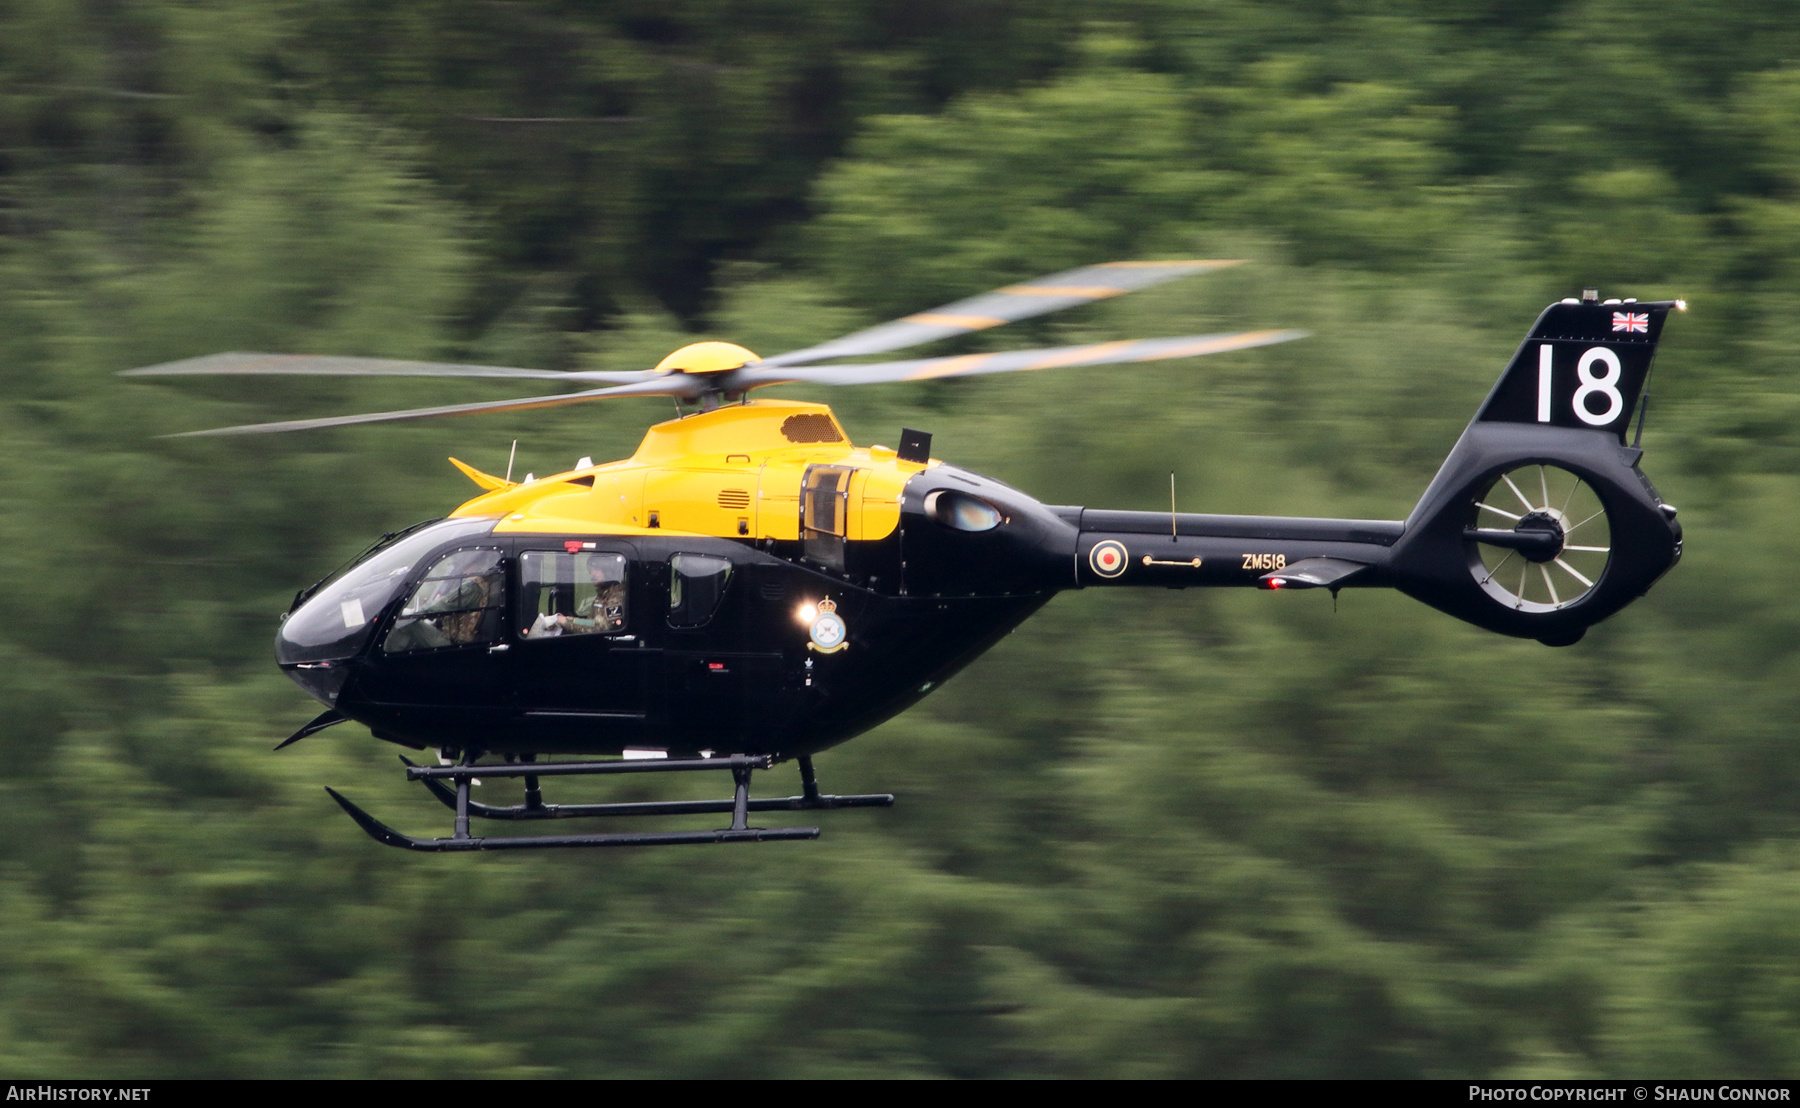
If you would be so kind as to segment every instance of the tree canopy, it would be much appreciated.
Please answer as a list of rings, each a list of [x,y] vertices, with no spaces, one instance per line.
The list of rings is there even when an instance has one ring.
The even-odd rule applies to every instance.
[[[0,1057],[17,1076],[1793,1076],[1800,1073],[1800,746],[1800,603],[1781,566],[1800,542],[1800,26],[1777,0],[1634,5],[1615,0],[1098,0],[607,0],[16,1],[0,6],[0,552],[11,587],[0,594]],[[258,381],[175,386],[118,379],[117,369],[234,348],[636,370],[700,336],[775,352],[1061,267],[1127,257],[1245,256],[1254,264],[946,346],[946,350],[1272,326],[1311,328],[1311,340],[1204,360],[805,394],[831,402],[859,444],[927,427],[940,454],[1055,503],[1159,509],[1173,469],[1183,510],[1403,517],[1542,304],[1580,289],[1693,302],[1666,330],[1643,463],[1688,528],[1685,560],[1650,596],[1564,651],[1485,635],[1392,594],[1067,594],[919,707],[818,760],[827,789],[898,793],[892,811],[837,813],[817,844],[550,857],[415,857],[371,844],[321,793],[331,783],[413,831],[442,813],[403,784],[390,748],[350,725],[270,754],[316,707],[273,670],[267,642],[291,594],[385,531],[443,513],[473,492],[443,456],[499,470],[517,438],[520,471],[630,453],[658,401],[254,439],[156,439],[202,426],[506,396],[492,383]]]

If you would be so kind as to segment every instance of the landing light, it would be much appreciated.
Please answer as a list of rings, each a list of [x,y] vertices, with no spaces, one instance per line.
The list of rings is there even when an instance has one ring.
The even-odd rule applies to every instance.
[[[810,625],[817,616],[817,610],[815,605],[807,603],[798,610],[797,615],[799,622]]]
[[[1677,310],[1684,311],[1688,310],[1688,303],[1683,299],[1676,299],[1675,304]]]

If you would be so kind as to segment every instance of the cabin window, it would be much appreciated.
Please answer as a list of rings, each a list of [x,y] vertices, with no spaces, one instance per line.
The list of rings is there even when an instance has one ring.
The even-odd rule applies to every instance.
[[[528,641],[580,634],[616,634],[628,629],[627,565],[625,556],[616,553],[529,551],[520,556],[520,579],[521,595],[520,636]]]
[[[679,552],[671,558],[669,624],[677,629],[703,626],[713,617],[723,597],[732,572],[732,563],[724,557]]]
[[[489,549],[459,550],[436,561],[405,602],[383,644],[383,652],[392,654],[486,643],[496,640],[505,593],[501,551]]]
[[[802,536],[804,557],[831,569],[843,571],[849,488],[854,469],[847,467],[816,465],[805,471],[802,494]]]

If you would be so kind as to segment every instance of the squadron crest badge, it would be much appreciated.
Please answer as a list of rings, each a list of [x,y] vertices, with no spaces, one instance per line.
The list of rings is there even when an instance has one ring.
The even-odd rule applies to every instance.
[[[810,641],[807,648],[820,653],[834,653],[847,647],[847,627],[843,619],[835,613],[837,606],[833,600],[826,598],[820,601],[809,629]]]

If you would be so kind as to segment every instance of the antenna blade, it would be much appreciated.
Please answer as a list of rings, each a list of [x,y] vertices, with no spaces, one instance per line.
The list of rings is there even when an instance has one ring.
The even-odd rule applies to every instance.
[[[772,369],[759,365],[736,371],[733,388],[752,388],[785,383],[855,385],[1082,366],[1133,363],[1182,358],[1260,347],[1307,337],[1309,332],[1298,330],[1267,330],[1238,333],[1137,340],[878,363]]]
[[[321,355],[284,355],[248,352],[227,352],[122,371],[120,376],[217,376],[234,375],[353,376],[400,376],[405,377],[530,379],[585,382],[633,383],[658,377],[653,371],[555,371],[476,365]]]
[[[539,409],[595,400],[631,396],[662,395],[686,396],[694,388],[691,381],[661,377],[654,381],[565,394],[344,416],[274,422],[195,431],[163,436],[167,438],[258,434],[321,429],[362,424],[450,416]]]
[[[980,330],[1118,296],[1186,276],[1242,264],[1239,260],[1116,261],[1077,268],[988,292],[889,322],[813,347],[778,355],[759,364],[766,368],[882,353]]]

